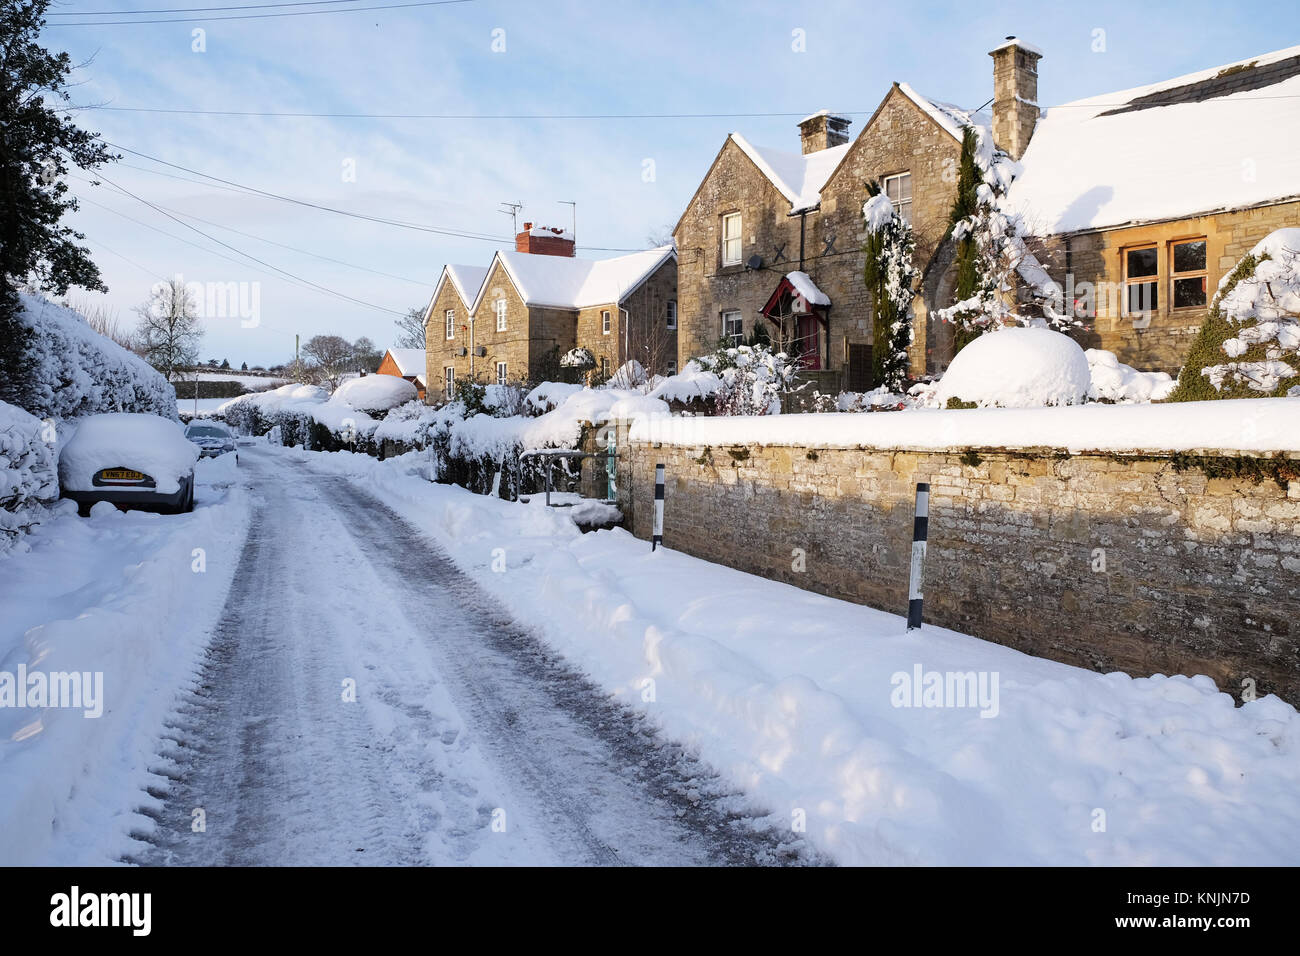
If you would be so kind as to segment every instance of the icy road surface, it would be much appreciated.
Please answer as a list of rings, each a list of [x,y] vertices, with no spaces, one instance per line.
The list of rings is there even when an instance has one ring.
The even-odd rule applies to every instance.
[[[256,498],[251,530],[197,687],[177,713],[154,766],[162,810],[141,809],[157,822],[128,861],[146,864],[732,864],[814,862],[788,822],[766,814],[558,660],[395,513],[343,478],[314,474],[306,463],[246,447],[240,453]]]

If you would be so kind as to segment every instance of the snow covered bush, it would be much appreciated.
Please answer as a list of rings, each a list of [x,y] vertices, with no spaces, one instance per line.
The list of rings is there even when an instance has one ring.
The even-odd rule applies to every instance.
[[[10,549],[21,534],[39,521],[44,513],[43,503],[58,498],[57,464],[50,426],[18,407],[0,402],[0,555]]]
[[[15,319],[27,332],[24,352],[15,366],[21,380],[7,383],[6,393],[15,396],[15,403],[38,417],[62,419],[115,411],[149,413],[177,420],[176,392],[164,377],[137,356],[91,329],[83,315],[38,295],[19,293],[20,308]]]
[[[1065,334],[1042,328],[1007,328],[977,338],[958,353],[940,381],[934,397],[940,407],[965,406],[1029,407],[1082,404],[1092,386],[1088,360],[1080,346]]]
[[[390,409],[416,399],[418,395],[415,385],[398,376],[374,374],[344,381],[328,400],[335,404],[345,404],[355,409],[372,414],[385,413]]]
[[[700,368],[717,376],[718,385],[715,395],[715,413],[719,415],[763,415],[780,413],[782,395],[800,390],[803,386],[796,384],[797,363],[784,352],[774,352],[766,344],[723,346],[710,355],[700,356],[695,361]]]
[[[1085,353],[1089,365],[1091,382],[1088,392],[1088,398],[1093,401],[1105,401],[1115,403],[1142,403],[1167,399],[1177,383],[1167,372],[1144,372],[1120,362],[1114,352],[1098,349],[1087,349]]]
[[[1002,210],[1000,203],[1021,167],[1005,153],[995,148],[989,134],[981,128],[965,127],[958,176],[958,193],[951,215],[950,237],[957,245],[957,303],[934,312],[935,318],[956,325],[959,352],[973,337],[1005,327],[1020,325],[1059,329],[1082,326],[1079,320],[1057,310],[1061,288],[1054,283],[1026,242],[1031,233],[1019,214]],[[1026,289],[1041,315],[1021,314],[1014,294],[1020,288]]]
[[[896,391],[904,387],[908,372],[908,350],[913,340],[911,309],[915,283],[919,273],[914,264],[914,241],[910,225],[903,220],[877,183],[868,187],[872,194],[862,208],[867,231],[865,254],[864,280],[872,298],[874,318],[873,381],[879,386]]]
[[[1300,228],[1276,230],[1258,243],[1220,283],[1205,321],[1191,350],[1171,400],[1178,401],[1284,396],[1300,385]]]

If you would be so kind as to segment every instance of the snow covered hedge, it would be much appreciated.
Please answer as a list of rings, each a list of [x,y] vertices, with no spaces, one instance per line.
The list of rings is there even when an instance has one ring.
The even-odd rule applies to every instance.
[[[1083,404],[1092,383],[1089,361],[1078,344],[1062,333],[1042,328],[1007,327],[981,335],[959,352],[940,381],[934,398],[941,407],[994,406],[1008,408]]]
[[[81,314],[36,295],[18,293],[21,307],[16,319],[32,333],[12,372],[19,380],[8,383],[17,404],[38,417],[61,419],[116,411],[150,413],[177,421],[176,392],[163,376],[137,356],[91,329]]]
[[[1192,348],[1171,400],[1178,401],[1286,396],[1300,385],[1300,228],[1276,230],[1258,243],[1220,283],[1207,317]]]
[[[41,520],[44,503],[58,497],[57,459],[49,426],[31,414],[15,406],[0,402],[0,554],[10,549],[21,534]]]

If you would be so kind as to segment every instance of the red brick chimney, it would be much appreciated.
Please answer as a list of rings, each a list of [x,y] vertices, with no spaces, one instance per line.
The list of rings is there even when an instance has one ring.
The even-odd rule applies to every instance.
[[[525,222],[523,230],[516,235],[516,251],[523,253],[568,257],[575,257],[575,238],[564,229],[548,227],[536,227],[530,222]]]

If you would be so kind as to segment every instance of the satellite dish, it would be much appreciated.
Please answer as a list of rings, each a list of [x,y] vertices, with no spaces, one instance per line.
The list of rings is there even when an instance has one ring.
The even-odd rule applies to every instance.
[[[756,254],[749,257],[746,262],[746,267],[751,270],[756,270],[762,267],[763,261],[761,256]]]

